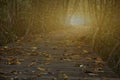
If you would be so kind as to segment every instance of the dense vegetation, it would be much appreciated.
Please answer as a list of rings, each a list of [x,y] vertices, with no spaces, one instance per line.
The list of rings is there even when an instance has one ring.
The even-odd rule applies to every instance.
[[[106,61],[107,61],[110,66],[116,71],[120,74],[120,48],[120,22],[119,24],[120,18],[120,8],[120,1],[118,0],[50,0],[52,1],[46,0],[0,0],[0,45],[3,45],[7,43],[13,42],[22,37],[26,37],[31,35],[34,34],[41,34],[56,30],[61,29],[67,28],[68,26],[65,21],[65,17],[69,17],[76,14],[81,14],[85,16],[90,16],[88,17],[92,19],[90,20],[94,22],[94,23],[89,24],[90,28],[90,30],[88,30],[89,36],[88,34],[88,38],[93,47],[94,50]],[[70,14],[69,16],[67,15]]]

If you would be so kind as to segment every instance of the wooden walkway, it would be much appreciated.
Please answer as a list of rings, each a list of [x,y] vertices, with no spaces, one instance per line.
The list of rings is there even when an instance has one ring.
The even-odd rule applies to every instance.
[[[0,80],[120,80],[120,79],[106,64],[98,55],[91,50],[90,46],[89,46],[84,42],[81,41],[81,42],[74,41],[68,38],[68,35],[67,38],[63,35],[61,34],[58,35],[54,34],[50,36],[48,36],[45,38],[39,39],[33,42],[28,43],[30,42],[24,43],[26,42],[20,42],[13,44],[11,44],[6,46],[2,46],[0,49]]]

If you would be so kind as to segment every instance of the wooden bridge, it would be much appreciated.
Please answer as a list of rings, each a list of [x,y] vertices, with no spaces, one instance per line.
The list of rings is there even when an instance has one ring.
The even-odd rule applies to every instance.
[[[9,44],[0,48],[0,80],[120,80],[119,76],[115,74],[99,56],[93,50],[92,52],[91,46],[86,43],[84,38],[82,37],[81,36],[81,41],[74,40],[75,35],[71,36],[72,32],[63,32],[61,33],[57,32],[53,32],[55,33],[50,33],[50,35],[47,35],[43,37],[38,35],[35,37],[30,39],[32,39],[32,42],[29,38],[28,41],[19,41],[15,43]]]

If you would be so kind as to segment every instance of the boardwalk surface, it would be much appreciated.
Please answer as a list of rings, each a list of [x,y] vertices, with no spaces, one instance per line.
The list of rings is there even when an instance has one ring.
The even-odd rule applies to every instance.
[[[92,51],[90,46],[84,41],[84,37],[82,37],[78,40],[76,40],[77,33],[72,36],[70,36],[74,33],[67,32],[69,33],[65,32],[60,33],[54,32],[56,33],[49,33],[51,34],[43,37],[39,36],[36,37],[38,38],[31,38],[32,40],[24,42],[19,41],[16,43],[10,44],[6,46],[1,47],[0,50],[0,80],[120,80],[118,77],[95,52]]]

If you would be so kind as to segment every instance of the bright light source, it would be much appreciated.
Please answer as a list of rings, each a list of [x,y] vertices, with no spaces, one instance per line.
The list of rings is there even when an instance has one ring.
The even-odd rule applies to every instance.
[[[73,27],[74,26],[84,25],[85,23],[85,19],[82,17],[73,16],[72,18],[71,16],[70,23]]]

